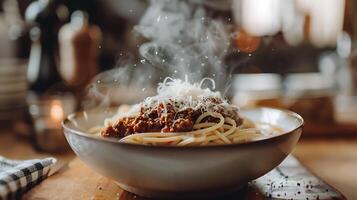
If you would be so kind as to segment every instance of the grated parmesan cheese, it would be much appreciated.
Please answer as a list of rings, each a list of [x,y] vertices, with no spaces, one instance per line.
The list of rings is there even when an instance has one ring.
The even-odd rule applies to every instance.
[[[156,96],[148,97],[141,103],[132,106],[130,110],[123,113],[118,112],[117,118],[118,116],[123,117],[134,116],[139,113],[141,108],[144,108],[147,112],[154,108],[160,104],[165,105],[169,103],[173,105],[177,111],[181,111],[190,108],[195,110],[200,109],[204,112],[205,111],[215,111],[219,110],[227,114],[238,111],[237,107],[228,103],[222,96],[220,92],[213,91],[209,88],[202,88],[203,81],[211,81],[213,90],[215,86],[214,80],[209,78],[205,78],[199,83],[192,83],[188,82],[187,77],[185,81],[168,77],[161,83],[159,83]]]

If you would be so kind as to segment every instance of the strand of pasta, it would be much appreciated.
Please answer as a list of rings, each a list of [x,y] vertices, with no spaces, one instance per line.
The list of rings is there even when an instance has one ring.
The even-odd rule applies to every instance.
[[[234,120],[230,118],[225,118],[225,122],[227,122],[231,124],[233,126],[226,125],[226,123],[223,127],[227,129],[229,129],[229,130],[225,132],[221,135],[218,131],[214,133],[216,134],[211,136],[210,136],[208,140],[209,143],[212,140],[218,140],[216,139],[220,138],[226,143],[230,144],[231,142],[230,140],[225,137],[233,133],[236,129],[236,124]]]
[[[152,138],[163,138],[167,137],[178,136],[182,135],[182,133],[166,133],[164,134],[160,132],[151,132],[149,133],[141,133],[129,135],[121,139],[120,141],[125,141],[129,139],[132,139],[137,138],[135,139],[142,138],[147,137],[147,138],[151,137]]]
[[[159,133],[143,133],[130,135],[120,140],[120,141],[127,142],[131,141],[133,140],[129,140],[134,138],[136,139],[140,139],[141,141],[145,141],[150,143],[161,142],[173,142],[177,140],[183,140],[176,145],[182,146],[187,145],[189,144],[197,141],[193,135],[207,133],[219,128],[219,127],[223,126],[224,122],[224,119],[222,115],[218,113],[206,112],[208,113],[205,113],[200,116],[201,120],[205,118],[206,117],[210,116],[221,119],[219,123],[215,123],[214,125],[207,128],[184,133],[168,133],[162,134],[161,132]],[[178,136],[179,135],[184,135],[188,136],[186,139],[182,139],[184,138]],[[167,138],[170,136],[176,136],[178,137],[175,137]]]
[[[212,112],[206,112],[199,116],[195,123],[193,127],[194,131],[179,133],[164,133],[159,132],[141,133],[133,134],[125,137],[120,140],[122,142],[139,144],[158,145],[171,145],[178,146],[195,145],[218,144],[228,144],[235,143],[252,140],[262,137],[258,132],[256,128],[251,128],[255,125],[250,121],[237,127],[236,121],[228,117],[224,118],[220,113]],[[205,118],[210,116],[219,119],[219,123],[209,122],[202,122]],[[92,131],[97,130],[94,127]]]

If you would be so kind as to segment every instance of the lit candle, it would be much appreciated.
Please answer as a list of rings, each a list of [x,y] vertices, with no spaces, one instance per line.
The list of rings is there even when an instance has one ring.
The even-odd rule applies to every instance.
[[[66,115],[74,111],[76,103],[74,96],[68,94],[64,94],[60,96],[52,96],[49,98],[34,98],[29,100],[30,108],[30,112],[33,119],[35,132],[34,137],[35,137],[34,144],[37,149],[48,152],[63,151],[67,150],[67,143],[64,136],[61,128],[61,124]]]
[[[54,124],[56,126],[60,126],[60,125],[62,121],[64,116],[64,111],[61,102],[58,100],[53,100],[51,104],[50,110],[50,114],[51,120]]]

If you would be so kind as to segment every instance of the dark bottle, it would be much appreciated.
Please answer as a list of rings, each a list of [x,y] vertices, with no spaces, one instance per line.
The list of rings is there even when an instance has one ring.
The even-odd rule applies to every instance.
[[[54,0],[39,0],[30,4],[26,11],[26,21],[32,26],[30,30],[30,37],[32,42],[27,75],[29,83],[30,89],[31,90],[37,93],[41,93],[45,92],[57,83],[61,82],[60,76],[57,70],[56,56],[57,52],[57,38],[58,30],[61,24],[61,20],[58,16],[56,11],[58,6]]]
[[[41,32],[38,27],[33,27],[30,32],[32,43],[31,47],[30,56],[28,67],[28,71],[27,75],[29,83],[30,90],[37,92],[42,93],[49,89],[52,86],[60,81],[60,78],[57,69],[57,67],[54,56],[53,51],[49,46],[53,46],[45,42],[42,38]]]

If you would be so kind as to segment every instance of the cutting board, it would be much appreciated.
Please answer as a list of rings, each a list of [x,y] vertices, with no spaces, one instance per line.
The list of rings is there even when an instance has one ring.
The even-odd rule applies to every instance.
[[[264,176],[257,179],[251,182],[238,192],[227,195],[219,199],[234,200],[232,199],[254,200],[277,199],[286,200],[290,199],[299,200],[311,200],[315,199],[322,200],[345,200],[346,198],[336,190],[314,175],[301,165],[302,164],[291,155],[277,167]],[[130,193],[123,190],[113,181],[96,173],[86,166],[83,162],[76,158],[58,172],[24,195],[24,199],[88,199],[103,200],[108,199],[131,200],[143,200],[146,199]]]

